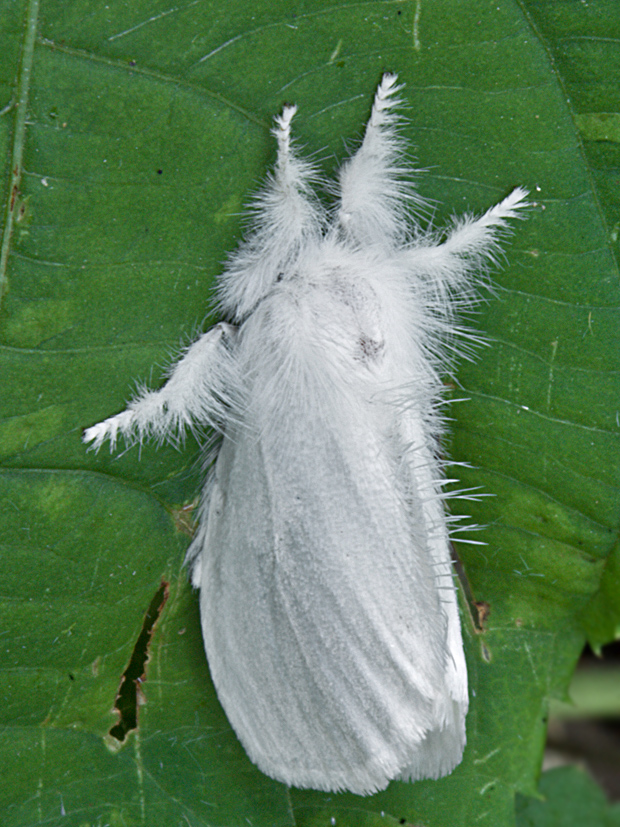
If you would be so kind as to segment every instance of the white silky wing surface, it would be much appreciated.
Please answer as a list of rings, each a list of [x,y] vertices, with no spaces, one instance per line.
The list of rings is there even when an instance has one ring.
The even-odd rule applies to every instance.
[[[381,359],[382,369],[373,374],[363,362],[352,363],[345,350],[366,331],[350,336],[357,321],[346,292],[330,297],[319,283],[309,295],[305,285],[298,290],[288,287],[264,302],[241,332],[242,372],[254,377],[248,403],[248,425],[226,438],[217,462],[214,485],[199,544],[210,551],[203,557],[200,585],[203,634],[213,677],[224,707],[247,752],[263,771],[296,785],[367,793],[385,786],[394,776],[437,777],[451,771],[463,753],[467,681],[444,522],[429,468],[431,458],[422,423],[416,413],[380,399],[395,378],[391,360]],[[295,373],[297,384],[282,406],[279,397],[262,393],[285,369]],[[311,350],[329,343],[333,357],[328,367],[317,361]],[[289,341],[284,341],[281,324],[274,339],[272,317],[289,318]],[[282,364],[260,358],[256,343],[281,355]],[[359,271],[348,274],[359,290]]]
[[[462,758],[468,702],[467,676],[450,552],[449,518],[445,511],[443,462],[440,458],[442,375],[477,336],[460,327],[458,311],[474,306],[484,269],[497,259],[501,234],[527,203],[519,187],[480,217],[460,217],[444,234],[422,227],[415,210],[424,204],[413,188],[396,127],[396,75],[385,75],[378,89],[361,146],[339,171],[339,197],[333,209],[325,209],[310,187],[318,173],[291,149],[290,131],[295,107],[286,107],[273,128],[278,142],[277,166],[257,201],[253,232],[233,256],[218,283],[218,304],[228,321],[217,324],[187,349],[159,391],[142,390],[123,412],[85,430],[84,439],[98,449],[104,441],[174,438],[187,427],[201,435],[213,427],[222,435],[217,459],[205,482],[196,535],[188,552],[193,584],[200,589],[201,620],[206,652],[218,696],[248,755],[264,773],[293,786],[368,794],[384,788],[393,779],[437,778],[451,772]]]

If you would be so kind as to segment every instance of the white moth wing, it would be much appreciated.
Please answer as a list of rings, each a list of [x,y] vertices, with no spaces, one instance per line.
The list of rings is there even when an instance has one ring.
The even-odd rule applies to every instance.
[[[202,620],[205,646],[218,695],[249,756],[266,773],[296,786],[367,793],[383,788],[393,777],[436,777],[450,771],[460,759],[463,747],[466,678],[445,533],[428,523],[439,519],[436,483],[428,479],[428,502],[419,476],[430,475],[428,450],[414,413],[404,414],[375,393],[393,373],[389,333],[382,329],[381,305],[372,286],[357,271],[314,287],[321,279],[320,262],[314,279],[306,274],[297,287],[288,283],[263,301],[240,330],[240,359],[244,375],[253,377],[247,395],[246,423],[226,434],[216,465],[211,493],[193,551],[199,558]],[[286,379],[286,395],[272,393]]]
[[[443,721],[443,726],[438,726],[428,734],[422,749],[416,751],[409,765],[399,776],[406,780],[415,780],[428,777],[440,777],[450,772],[460,762],[466,741],[465,722],[469,702],[467,668],[463,648],[461,628],[444,506],[438,481],[432,474],[437,465],[436,458],[427,445],[422,444],[407,452],[411,480],[417,484],[424,516],[424,522],[428,530],[428,549],[432,558],[435,577],[435,588],[441,600],[443,612],[447,620],[447,631],[445,643],[446,655],[443,694],[438,700],[438,719]],[[421,421],[411,409],[403,418],[403,430],[412,441],[417,433],[428,433],[428,426],[421,428]],[[439,713],[443,701],[446,705]]]

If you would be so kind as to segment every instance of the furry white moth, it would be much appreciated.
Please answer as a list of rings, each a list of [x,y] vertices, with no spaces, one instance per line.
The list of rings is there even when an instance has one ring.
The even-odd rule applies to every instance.
[[[160,391],[142,391],[124,412],[87,429],[83,438],[99,449],[104,440],[170,437],[184,428],[214,428],[223,436],[201,500],[199,528],[188,553],[194,586],[199,587],[203,640],[218,696],[248,755],[266,775],[298,787],[367,794],[384,788],[391,779],[436,778],[451,772],[463,755],[468,698],[467,677],[449,546],[449,519],[444,512],[443,469],[438,453],[442,375],[450,365],[459,333],[458,311],[475,303],[479,272],[499,254],[499,235],[525,204],[525,191],[519,188],[479,218],[460,218],[443,236],[422,227],[413,210],[423,204],[412,188],[396,130],[396,75],[386,74],[378,88],[362,144],[339,172],[339,200],[328,212],[309,188],[317,172],[290,147],[290,125],[296,107],[287,107],[276,120],[277,164],[260,198],[253,232],[232,258],[218,284],[219,306],[231,323],[219,323],[189,347]]]

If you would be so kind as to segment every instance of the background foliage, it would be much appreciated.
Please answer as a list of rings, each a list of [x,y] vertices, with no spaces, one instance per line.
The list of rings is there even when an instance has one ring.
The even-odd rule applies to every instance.
[[[587,635],[596,648],[614,637],[619,625],[620,325],[618,278],[620,95],[618,86],[620,18],[614,0],[403,0],[275,2],[123,0],[0,0],[0,140],[3,182],[0,441],[1,765],[0,809],[5,825],[299,825],[515,825],[569,824],[553,814],[579,786],[568,770],[547,776],[541,789],[548,802],[535,801],[549,696],[562,694]],[[87,454],[79,440],[83,428],[121,409],[136,379],[158,383],[171,354],[200,328],[208,307],[210,283],[242,234],[242,208],[275,156],[269,124],[284,102],[297,102],[296,135],[330,173],[359,137],[375,86],[383,70],[399,71],[409,106],[404,132],[416,148],[421,194],[436,201],[437,222],[465,210],[483,211],[517,184],[528,186],[537,205],[518,227],[492,295],[476,321],[492,343],[460,372],[450,455],[475,467],[458,471],[463,483],[493,494],[470,508],[488,546],[458,546],[475,599],[491,607],[482,633],[464,617],[472,696],[465,761],[451,776],[438,782],[394,783],[382,794],[367,798],[290,790],[262,775],[246,758],[215,698],[202,649],[197,610],[182,564],[200,473],[196,444],[189,439],[183,450],[135,448],[117,456]],[[137,691],[138,727],[121,743],[109,734],[120,718],[114,700],[150,609],[155,630],[144,629],[137,657],[148,643],[149,659]],[[582,805],[604,820],[616,817],[585,779]],[[119,704],[137,710],[131,692]]]

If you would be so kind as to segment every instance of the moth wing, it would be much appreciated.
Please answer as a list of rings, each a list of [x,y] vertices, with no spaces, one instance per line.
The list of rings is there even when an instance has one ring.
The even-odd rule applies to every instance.
[[[464,654],[456,588],[455,589],[449,533],[446,522],[444,500],[440,483],[436,475],[437,464],[433,448],[418,437],[428,429],[422,427],[417,412],[413,407],[403,414],[401,421],[402,436],[410,447],[406,454],[408,483],[419,492],[423,523],[429,527],[427,539],[435,575],[435,585],[441,597],[443,611],[447,620],[446,648],[447,654],[444,677],[444,688],[449,707],[443,725],[428,733],[423,748],[414,753],[408,767],[398,776],[405,780],[416,780],[427,777],[439,777],[448,773],[460,762],[466,741],[465,720],[469,704],[467,667]]]
[[[394,777],[436,777],[450,771],[460,761],[464,740],[463,710],[450,685],[450,636],[454,637],[437,583],[424,525],[412,525],[411,511],[394,481],[393,463],[372,426],[359,421],[347,440],[323,422],[298,424],[293,415],[286,436],[261,438],[247,429],[225,438],[217,463],[207,515],[196,541],[200,558],[201,614],[205,646],[216,689],[230,721],[251,759],[267,774],[295,786],[329,790],[345,789],[364,794],[384,788]]]

